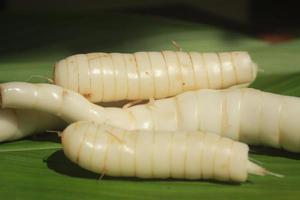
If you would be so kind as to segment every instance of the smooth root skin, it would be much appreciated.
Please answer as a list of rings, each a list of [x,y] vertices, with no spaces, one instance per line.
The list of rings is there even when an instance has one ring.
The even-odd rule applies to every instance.
[[[11,141],[19,139],[31,135],[35,133],[41,133],[47,130],[60,130],[66,126],[65,122],[56,116],[44,112],[29,110],[7,109],[0,109],[0,142]]]
[[[256,78],[257,68],[251,59],[248,53],[243,51],[236,52],[210,53],[162,51],[163,52],[137,52],[132,54],[110,53],[93,53],[73,55],[62,60],[56,63],[54,69],[54,83],[77,92],[81,94],[92,102],[107,102],[125,100],[158,99],[173,96],[186,91],[201,89],[221,89],[242,84],[250,84]]]
[[[58,86],[47,84],[41,84],[19,83],[15,82],[2,84],[0,90],[2,97],[2,107],[7,108],[11,107],[33,109],[48,112],[58,116],[70,123],[83,120],[105,123],[128,130],[140,129],[145,130],[164,130],[168,131],[181,130],[185,130],[189,131],[198,130],[210,132],[217,134],[250,144],[271,146],[277,148],[283,148],[289,151],[296,152],[300,152],[300,99],[296,97],[278,95],[247,88],[222,90],[202,90],[184,93],[171,98],[158,100],[142,105],[138,105],[123,109],[119,108],[105,108],[91,103],[82,96],[70,90],[64,89]]]
[[[81,121],[69,125],[62,133],[62,144],[65,155],[72,161],[78,164],[85,169],[104,175],[146,178],[171,178],[194,179],[213,179],[223,181],[243,182],[247,180],[248,174],[265,175],[266,170],[256,165],[248,160],[248,151],[249,149],[247,145],[230,139],[213,134],[209,134],[195,131],[178,131],[174,132],[162,131],[148,131],[142,130],[128,131],[110,126],[97,124],[93,122],[87,122]]]

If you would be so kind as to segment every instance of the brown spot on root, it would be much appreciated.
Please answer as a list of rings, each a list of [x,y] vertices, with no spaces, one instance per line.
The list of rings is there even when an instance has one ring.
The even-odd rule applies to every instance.
[[[62,93],[63,100],[65,97],[66,96],[68,95],[68,91],[64,89]]]
[[[132,57],[129,57],[129,61],[132,63],[135,63],[135,59],[133,55]]]
[[[182,86],[185,86],[187,84],[184,82],[182,82]]]
[[[86,93],[82,94],[86,99],[90,99],[91,97],[91,93]]]
[[[86,54],[86,56],[88,60],[92,60],[98,58],[99,57],[98,53],[90,53]]]
[[[98,57],[101,58],[105,58],[110,57],[110,55],[106,53],[102,53],[104,54],[98,54]]]

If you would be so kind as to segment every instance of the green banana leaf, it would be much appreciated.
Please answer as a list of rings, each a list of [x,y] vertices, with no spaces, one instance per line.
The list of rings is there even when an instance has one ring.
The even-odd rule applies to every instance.
[[[0,82],[15,81],[46,82],[46,80],[32,76],[39,75],[52,78],[52,65],[57,61],[71,54],[97,51],[114,52],[129,52],[151,50],[175,49],[170,42],[174,39],[185,51],[219,51],[242,50],[248,50],[260,69],[259,76],[252,86],[263,90],[287,95],[300,96],[300,40],[278,45],[271,45],[235,32],[219,29],[213,26],[172,20],[158,17],[116,14],[82,15],[59,16],[18,14],[2,14],[0,21],[1,26],[0,39]],[[100,179],[99,175],[84,170],[69,161],[64,155],[61,149],[60,140],[56,135],[47,133],[18,141],[0,144],[0,199],[84,199],[228,199],[298,199],[300,195],[300,155],[264,147],[251,147],[250,157],[268,169],[277,173],[284,174],[284,178],[269,176],[264,177],[250,176],[248,181],[242,184],[224,183],[209,181],[161,180],[144,180],[132,178],[114,178],[105,176]]]

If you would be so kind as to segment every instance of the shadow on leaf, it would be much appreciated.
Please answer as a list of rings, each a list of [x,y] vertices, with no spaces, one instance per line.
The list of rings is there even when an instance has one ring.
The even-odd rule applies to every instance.
[[[250,152],[254,154],[261,155],[266,155],[274,157],[283,157],[296,160],[300,160],[300,154],[298,153],[294,153],[286,151],[282,149],[277,149],[261,146],[251,146]]]
[[[46,160],[48,168],[49,168],[61,174],[63,174],[69,176],[83,178],[96,179],[100,176],[96,174],[88,171],[71,162],[69,159],[67,159],[62,150],[60,150],[55,152],[46,159],[48,160]]]
[[[60,137],[58,137],[57,133],[45,133],[41,134],[37,134],[33,135],[28,138],[29,139],[33,141],[45,141],[59,143],[61,142],[60,139],[61,141]]]

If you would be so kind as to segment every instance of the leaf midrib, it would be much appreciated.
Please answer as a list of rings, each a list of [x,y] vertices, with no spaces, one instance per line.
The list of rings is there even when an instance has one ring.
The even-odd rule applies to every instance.
[[[0,149],[0,153],[7,152],[19,152],[30,151],[45,150],[58,150],[63,148],[61,147],[42,147],[38,148],[24,148],[8,149]]]

